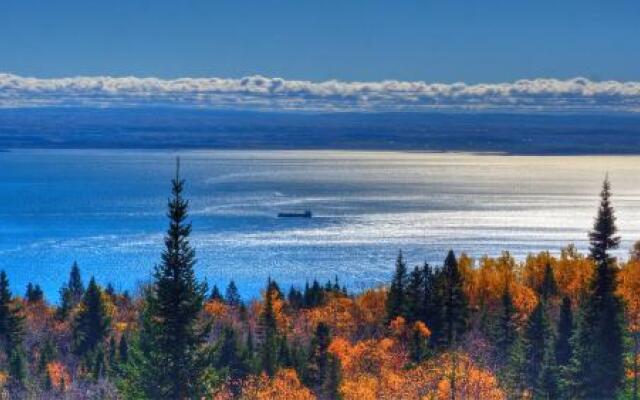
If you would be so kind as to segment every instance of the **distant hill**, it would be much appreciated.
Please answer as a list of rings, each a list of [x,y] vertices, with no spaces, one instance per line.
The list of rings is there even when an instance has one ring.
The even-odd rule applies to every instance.
[[[0,148],[183,148],[206,149],[335,149],[435,151],[501,152],[511,154],[640,154],[640,115],[628,114],[604,115],[501,114],[481,113],[320,113],[218,111],[183,108],[156,108],[145,107],[128,109],[39,108],[0,109]]]

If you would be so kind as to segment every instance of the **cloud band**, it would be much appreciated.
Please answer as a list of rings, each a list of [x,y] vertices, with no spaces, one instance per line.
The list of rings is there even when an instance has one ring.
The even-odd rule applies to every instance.
[[[376,82],[346,82],[334,80],[317,82],[253,76],[237,79],[211,78],[183,78],[170,80],[155,78],[97,76],[43,79],[0,73],[0,107],[69,106],[108,107],[164,105],[216,108],[318,111],[414,111],[436,109],[475,110],[572,111],[596,110],[605,111],[640,112],[640,82],[594,81],[585,78],[563,79],[539,79],[521,80],[509,83],[475,84],[456,83],[450,84],[388,80]]]

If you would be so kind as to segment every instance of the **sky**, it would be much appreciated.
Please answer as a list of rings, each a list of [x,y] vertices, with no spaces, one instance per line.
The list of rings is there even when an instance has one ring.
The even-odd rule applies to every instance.
[[[603,104],[627,111],[640,110],[640,2],[633,0],[604,1],[600,0],[527,1],[517,0],[394,0],[251,1],[233,0],[117,0],[98,2],[79,0],[2,0],[0,10],[0,75],[0,106],[80,102],[137,104],[143,97],[192,104],[234,105],[285,108],[359,108],[366,107],[407,108],[413,105],[472,107],[507,106],[514,101],[519,105],[525,92],[527,107],[537,107],[542,92],[542,107],[568,102],[573,108]],[[222,78],[213,85],[196,78]],[[82,80],[53,80],[80,76],[90,78]],[[341,83],[330,87],[317,85],[327,81]],[[381,86],[387,79],[402,85]],[[185,88],[184,81],[175,84],[177,78],[189,78]],[[241,78],[250,77],[249,90]],[[155,78],[154,84],[137,78]],[[611,82],[601,87],[592,86],[603,81]],[[443,83],[447,86],[434,88],[433,83]],[[534,83],[514,84],[523,79]],[[101,75],[119,79],[106,81]],[[362,87],[362,81],[375,85]]]
[[[366,0],[279,1],[205,0],[117,0],[100,2],[81,0],[2,0],[0,11],[0,71],[24,76],[53,77],[84,75],[129,75],[168,78],[185,77],[240,77],[257,74],[288,79],[320,81],[334,79],[349,81],[377,81],[387,79],[438,82],[503,82],[526,78],[549,77],[563,79],[581,76],[597,80],[640,81],[640,3],[636,0],[565,0],[561,1],[483,0],[402,0],[388,1]]]

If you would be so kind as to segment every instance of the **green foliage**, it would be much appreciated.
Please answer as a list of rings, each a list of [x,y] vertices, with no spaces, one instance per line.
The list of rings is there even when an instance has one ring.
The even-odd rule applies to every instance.
[[[397,257],[394,276],[393,276],[387,297],[386,304],[386,320],[389,322],[398,316],[406,317],[406,313],[407,303],[406,299],[407,273],[407,268],[401,250]]]
[[[73,350],[76,355],[83,356],[94,351],[106,338],[110,328],[111,319],[108,314],[101,290],[93,278],[91,278],[87,291],[83,295],[79,310],[73,322]]]
[[[468,328],[468,302],[463,285],[463,278],[453,251],[449,251],[444,263],[439,279],[436,295],[441,297],[439,303],[441,307],[440,311],[442,324],[441,344],[447,347],[452,347],[459,341]]]
[[[235,283],[233,280],[231,280],[225,291],[225,301],[229,306],[238,307],[241,305],[242,301],[239,292]]]
[[[136,367],[127,377],[131,382],[127,387],[136,389],[136,395],[143,394],[143,398],[173,398],[178,399],[199,397],[203,389],[204,380],[208,367],[209,355],[203,345],[209,329],[198,324],[198,316],[203,308],[206,287],[196,281],[193,269],[196,260],[194,251],[188,241],[192,226],[186,222],[188,203],[182,196],[184,182],[179,177],[179,168],[172,182],[172,196],[168,201],[169,227],[164,241],[165,248],[162,254],[162,262],[155,268],[153,284],[145,291],[142,314],[138,356],[132,360]]]
[[[617,248],[619,241],[616,232],[614,211],[610,202],[610,187],[608,179],[605,179],[601,196],[601,201],[594,227],[589,236],[591,244],[590,249],[595,268],[588,290],[579,310],[576,330],[572,343],[574,349],[571,364],[572,379],[574,383],[573,392],[576,396],[584,398],[615,398],[622,382],[624,372],[623,343],[623,304],[616,292],[617,287],[615,259],[610,255],[609,250]]]
[[[509,352],[518,338],[516,315],[516,310],[513,301],[512,293],[506,285],[501,296],[501,310],[496,324],[495,325],[494,340],[498,357],[498,361],[503,364],[508,361],[509,356]]]
[[[270,377],[274,377],[278,367],[278,344],[277,322],[275,312],[273,306],[273,299],[278,297],[278,292],[275,288],[270,279],[269,279],[265,296],[264,308],[260,316],[260,328],[262,329],[264,338],[260,350],[261,369]]]

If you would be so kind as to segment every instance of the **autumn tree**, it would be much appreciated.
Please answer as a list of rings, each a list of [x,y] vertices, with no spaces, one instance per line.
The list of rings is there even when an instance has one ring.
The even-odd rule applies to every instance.
[[[155,268],[153,284],[145,292],[139,343],[139,355],[135,359],[137,371],[129,376],[136,381],[133,386],[137,386],[144,396],[151,398],[160,398],[183,399],[198,397],[201,392],[207,361],[203,349],[203,345],[209,329],[199,323],[198,316],[202,310],[205,297],[206,285],[198,283],[194,275],[195,253],[189,242],[191,224],[186,222],[188,206],[188,201],[183,198],[184,181],[179,177],[179,159],[175,177],[172,181],[172,196],[168,201],[168,217],[170,221],[168,230],[164,240],[165,248],[162,254],[162,262]]]
[[[603,184],[600,205],[593,229],[590,233],[590,256],[595,264],[595,269],[584,300],[580,306],[576,333],[573,341],[574,349],[572,364],[572,377],[575,383],[575,394],[580,397],[594,399],[614,398],[622,381],[624,369],[623,356],[623,303],[616,293],[616,262],[609,251],[618,247],[620,240],[616,233],[614,210],[610,201],[610,185],[607,177]]]

